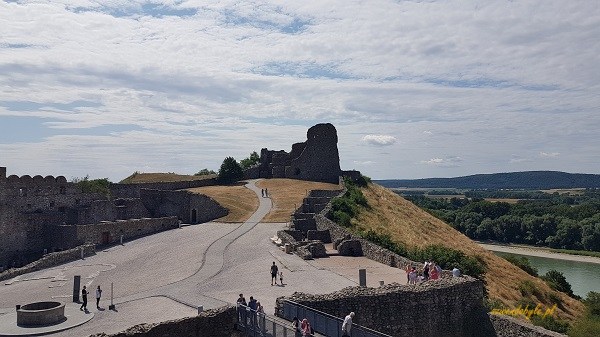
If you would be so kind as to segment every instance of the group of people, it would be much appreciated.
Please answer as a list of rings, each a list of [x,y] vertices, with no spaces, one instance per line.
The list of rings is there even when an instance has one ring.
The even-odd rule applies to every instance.
[[[238,306],[248,307],[250,311],[250,316],[246,315],[241,310],[239,313],[240,317],[240,321],[242,321],[248,324],[253,322],[253,317],[256,317],[255,323],[259,328],[264,326],[264,308],[260,302],[256,300],[253,296],[250,296],[250,299],[247,303],[243,294],[239,294],[237,301]]]
[[[442,268],[437,264],[433,261],[425,261],[422,268],[418,269],[413,265],[407,264],[405,268],[407,279],[408,284],[416,284],[424,281],[431,280],[436,280],[441,278],[442,272]],[[452,271],[453,277],[459,277],[461,274],[459,269],[455,267]]]
[[[87,311],[87,297],[89,292],[88,291],[85,285],[84,285],[81,292],[82,298],[82,304],[80,308],[80,310],[88,312]],[[101,298],[102,291],[100,287],[100,285],[98,285],[96,291],[96,297],[97,309],[100,309],[99,303]]]
[[[268,197],[268,189],[266,188],[262,189],[261,188],[261,193],[262,197]]]
[[[314,336],[314,330],[311,326],[307,318],[305,318],[300,322],[298,318],[294,317],[292,321],[292,326],[295,333],[295,337],[299,337]],[[352,321],[356,313],[350,312],[345,318],[342,325],[342,337],[351,337]]]

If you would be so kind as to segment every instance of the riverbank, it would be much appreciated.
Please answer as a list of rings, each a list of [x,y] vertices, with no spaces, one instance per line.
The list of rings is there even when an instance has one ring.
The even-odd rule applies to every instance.
[[[516,245],[508,245],[477,242],[480,246],[491,251],[533,256],[555,259],[600,264],[600,258],[581,255],[574,255],[554,252],[547,249],[535,247]]]

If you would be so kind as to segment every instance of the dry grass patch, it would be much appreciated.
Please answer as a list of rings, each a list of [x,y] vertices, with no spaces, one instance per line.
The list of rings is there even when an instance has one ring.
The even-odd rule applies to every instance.
[[[204,175],[200,176],[188,175],[184,175],[172,173],[143,173],[135,172],[130,176],[122,180],[120,183],[130,184],[139,183],[148,183],[167,182],[190,181],[201,180],[208,179],[216,177],[216,175]]]
[[[265,179],[259,181],[256,185],[260,188],[267,188],[270,197],[273,203],[273,207],[271,211],[263,220],[263,222],[288,222],[292,213],[298,208],[309,191],[314,190],[340,190],[340,186],[336,184],[325,183],[306,181],[291,179]]]
[[[227,216],[217,219],[217,221],[226,222],[244,222],[257,210],[259,203],[258,198],[254,192],[241,185],[235,185],[231,186],[210,186],[188,189],[193,192],[200,194],[204,194],[214,199],[222,206],[228,209],[229,213]]]
[[[530,275],[502,258],[483,248],[447,224],[431,215],[393,192],[378,185],[372,184],[362,190],[371,208],[362,210],[354,221],[359,228],[370,229],[383,234],[389,234],[394,241],[404,243],[408,248],[415,247],[421,248],[433,244],[438,244],[461,251],[470,256],[479,256],[487,265],[487,270],[485,276],[486,287],[489,297],[501,300],[507,306],[514,307],[519,299],[523,298],[519,290],[519,285],[524,281],[528,280],[534,283],[541,294],[548,294],[553,292],[543,281]],[[563,303],[564,309],[557,309],[559,318],[572,320],[582,315],[584,308],[583,304],[561,293],[560,297]],[[542,298],[534,299],[546,306],[553,306],[546,295]]]

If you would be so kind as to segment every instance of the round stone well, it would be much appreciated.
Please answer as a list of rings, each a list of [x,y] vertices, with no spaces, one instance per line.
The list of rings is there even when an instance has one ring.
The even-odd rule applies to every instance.
[[[57,324],[64,322],[66,320],[65,313],[65,304],[60,302],[50,301],[46,301],[44,302],[37,302],[24,305],[17,309],[17,325],[25,327],[32,326],[45,326]]]

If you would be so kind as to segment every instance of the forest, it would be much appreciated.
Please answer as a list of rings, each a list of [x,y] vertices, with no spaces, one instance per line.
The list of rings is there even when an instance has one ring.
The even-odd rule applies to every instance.
[[[431,198],[424,195],[404,195],[405,198],[439,218],[470,238],[483,241],[490,240],[499,242],[524,244],[571,250],[582,250],[600,252],[600,189],[587,189],[576,195],[553,194],[536,191],[481,191],[465,192],[466,197],[438,198]],[[515,198],[513,197],[525,198],[513,203],[498,201],[485,201],[484,197],[493,198],[504,197]]]

